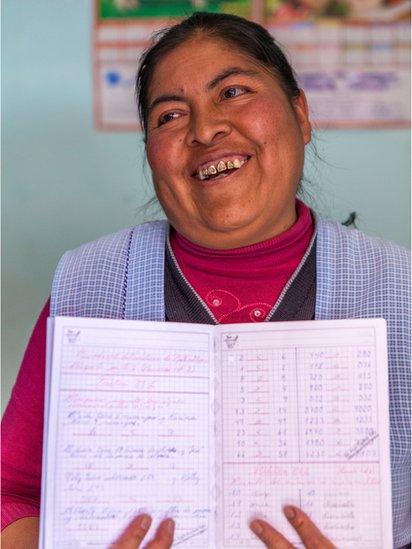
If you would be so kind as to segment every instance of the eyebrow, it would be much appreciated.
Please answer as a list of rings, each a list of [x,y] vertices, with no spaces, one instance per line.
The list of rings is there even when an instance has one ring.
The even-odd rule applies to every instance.
[[[225,69],[218,74],[212,81],[207,84],[206,89],[210,90],[214,89],[217,85],[227,78],[234,75],[243,75],[255,77],[258,76],[258,72],[253,70],[249,70],[243,69],[239,67],[231,67],[226,69]]]
[[[149,107],[149,113],[156,106],[161,103],[175,101],[180,102],[178,101],[182,102],[186,99],[182,96],[175,94],[164,94],[159,96],[153,100]]]
[[[235,75],[244,75],[254,77],[258,76],[258,72],[253,70],[246,70],[239,67],[232,67],[225,69],[215,76],[206,86],[206,91],[211,91],[224,80],[229,77]],[[161,103],[176,101],[177,102],[184,102],[186,98],[182,95],[174,94],[162,94],[153,100],[149,107],[149,113],[156,106]]]

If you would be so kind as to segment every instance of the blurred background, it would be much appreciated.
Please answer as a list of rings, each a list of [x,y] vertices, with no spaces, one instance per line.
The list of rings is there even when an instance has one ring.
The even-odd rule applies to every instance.
[[[94,238],[143,221],[144,213],[139,207],[152,196],[149,169],[145,163],[142,136],[137,130],[97,131],[93,108],[93,76],[92,33],[94,13],[92,0],[27,0],[20,2],[5,0],[2,4],[2,183],[2,297],[2,411],[6,406],[31,329],[50,292],[50,286],[56,264],[63,252]],[[306,187],[311,205],[325,215],[344,222],[352,211],[357,212],[357,226],[366,233],[388,239],[405,246],[410,247],[410,134],[408,129],[323,129],[316,131],[317,154],[308,150]]]

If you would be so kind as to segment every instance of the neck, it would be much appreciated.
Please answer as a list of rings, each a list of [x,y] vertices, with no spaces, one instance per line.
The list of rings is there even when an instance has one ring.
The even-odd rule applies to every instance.
[[[256,223],[257,227],[251,226],[243,228],[212,230],[199,232],[191,227],[187,231],[185,227],[179,227],[177,223],[175,228],[178,233],[193,243],[206,248],[218,250],[226,250],[240,248],[260,243],[279,236],[290,229],[296,222],[298,216],[297,211],[299,200],[293,208],[278,219],[276,223],[271,222],[262,227],[260,223]]]

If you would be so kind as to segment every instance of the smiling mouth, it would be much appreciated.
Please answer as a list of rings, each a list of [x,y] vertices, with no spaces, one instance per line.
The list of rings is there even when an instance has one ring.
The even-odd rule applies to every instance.
[[[192,176],[202,181],[208,181],[215,180],[226,177],[234,172],[238,170],[248,162],[251,156],[243,156],[241,157],[235,157],[231,159],[227,160],[220,160],[216,163],[212,163],[199,167],[197,171]]]

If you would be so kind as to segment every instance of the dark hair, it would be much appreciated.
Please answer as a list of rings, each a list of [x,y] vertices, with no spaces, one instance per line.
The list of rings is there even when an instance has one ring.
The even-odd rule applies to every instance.
[[[277,78],[287,97],[291,100],[299,95],[300,90],[293,70],[281,49],[269,32],[261,26],[244,18],[233,15],[216,13],[197,12],[178,24],[160,31],[154,37],[155,42],[143,55],[140,61],[136,79],[136,98],[138,106],[140,120],[143,130],[147,131],[148,105],[148,93],[152,77],[157,64],[163,57],[192,37],[203,34],[209,37],[217,38],[233,44],[238,50],[242,51],[272,72]]]

